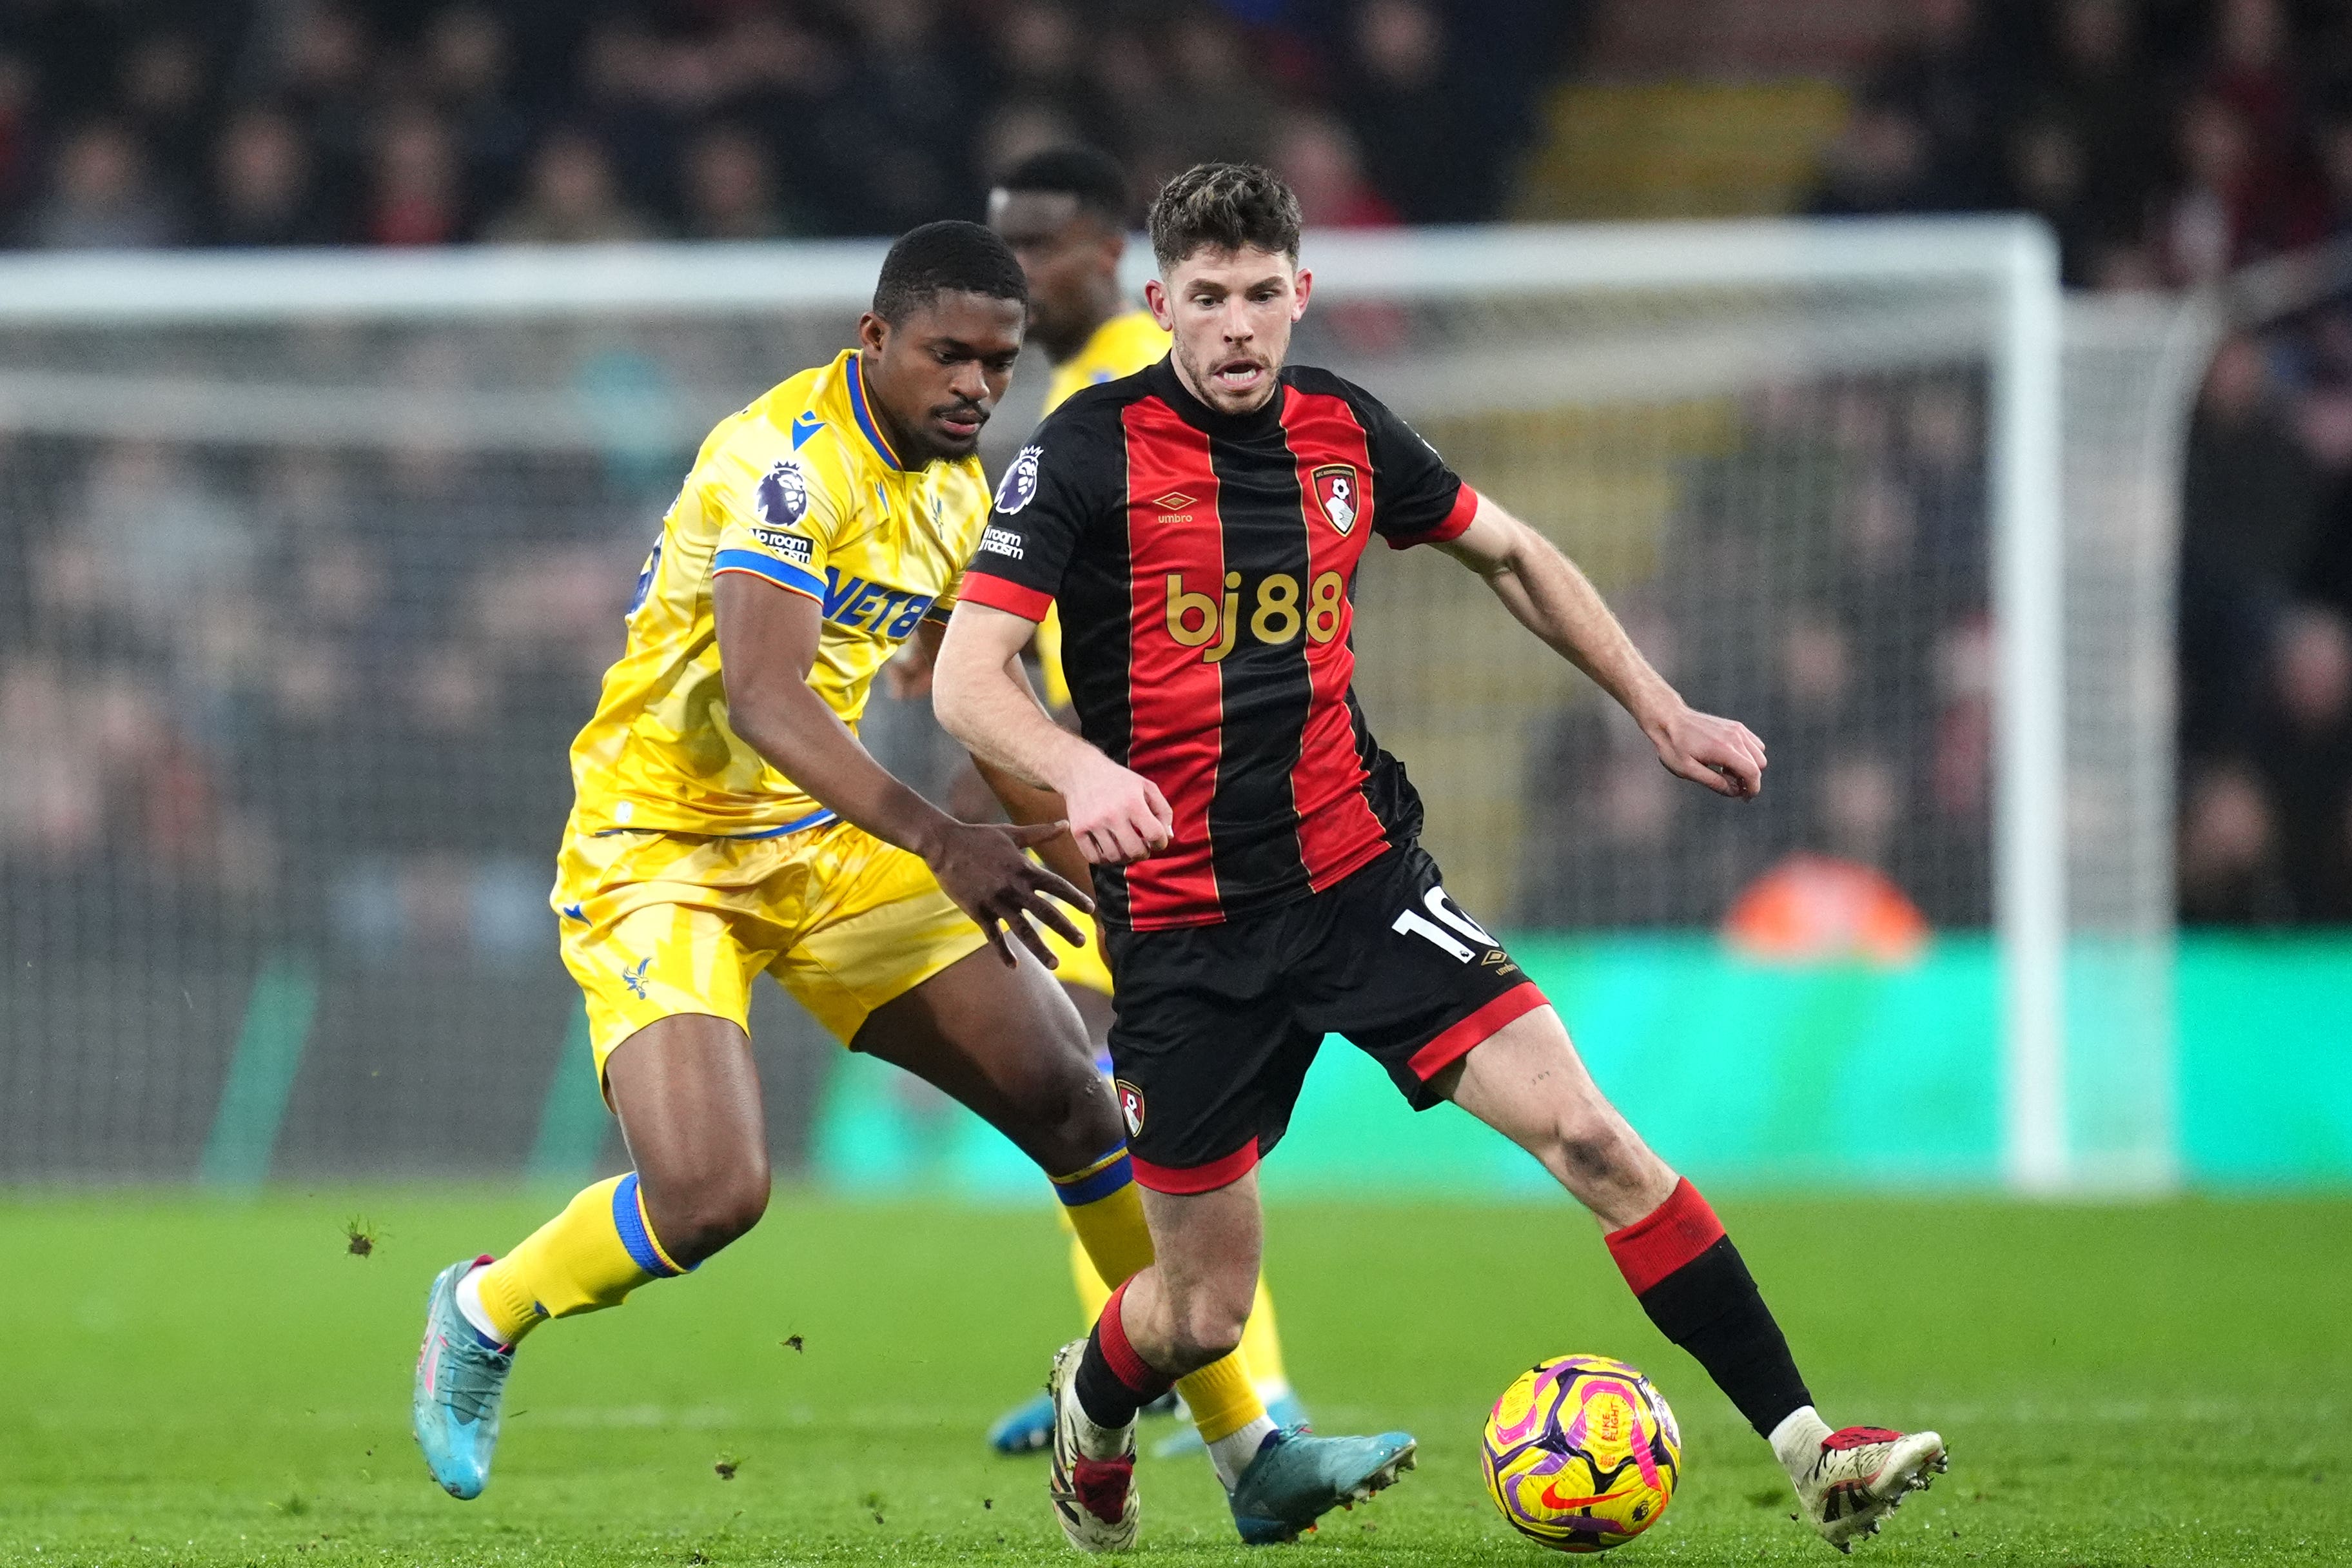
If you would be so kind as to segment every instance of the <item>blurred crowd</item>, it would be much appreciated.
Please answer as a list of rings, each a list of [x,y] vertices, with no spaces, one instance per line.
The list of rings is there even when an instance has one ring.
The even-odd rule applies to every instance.
[[[1849,121],[1828,155],[1812,207],[1825,214],[2028,209],[2045,216],[2059,237],[2070,284],[2116,290],[2213,284],[2245,266],[2352,234],[2352,6],[2293,0],[1916,0],[1912,30],[1860,85]],[[2182,915],[2193,921],[2264,923],[2352,920],[2352,309],[2340,301],[2226,342],[2216,355],[2195,415],[2188,461],[2180,602],[2182,788],[2179,864]]]
[[[988,176],[1038,146],[1087,139],[1122,156],[1143,190],[1202,156],[1249,156],[1276,163],[1299,187],[1312,223],[1460,222],[1495,216],[1575,6],[1554,0],[1231,0],[1230,5],[1055,0],[666,0],[572,6],[547,0],[0,0],[0,236],[26,247],[536,242],[891,234],[940,216],[979,213]]]
[[[1649,739],[1608,703],[1575,703],[1529,759],[1528,844],[1517,918],[1528,925],[1705,927],[1725,921],[1749,892],[1780,885],[1828,934],[1822,952],[1852,952],[1885,902],[1937,926],[1981,926],[1990,920],[1991,662],[1981,376],[1955,372],[1924,375],[1847,375],[1822,384],[1769,388],[1741,400],[1733,431],[1685,465],[1651,570],[1612,594],[1614,607],[1654,664],[1696,703],[1740,717],[1770,746],[1770,783],[1758,801],[1732,811],[1661,769]],[[1872,875],[1815,875],[1830,863]]]
[[[1314,225],[1471,222],[1504,214],[1547,85],[1570,72],[1587,0],[1232,0],[1171,6],[1135,0],[672,0],[625,6],[375,0],[0,0],[0,242],[24,247],[359,245],[882,234],[980,205],[990,174],[1037,146],[1086,139],[1122,156],[1142,193],[1200,156],[1263,157],[1294,182]],[[565,742],[583,711],[676,453],[625,464],[466,459],[442,449],[211,455],[140,444],[0,437],[0,908],[39,912],[41,932],[83,942],[122,913],[57,914],[137,880],[142,909],[184,931],[224,896],[368,943],[538,952]],[[1670,672],[1759,723],[1785,782],[1728,834],[1617,727],[1574,709],[1538,755],[1519,919],[1555,924],[1710,923],[1791,854],[1873,868],[1936,924],[1989,918],[1990,633],[1985,603],[1980,384],[1963,378],[1846,383],[1799,402],[1748,399],[1736,437],[1691,467],[1651,579],[1622,607]],[[2283,0],[1905,0],[1911,25],[1860,78],[1810,205],[1822,215],[2031,208],[2049,218],[2077,288],[2179,289],[2352,231],[2352,6]],[[2352,310],[2333,305],[2223,342],[2200,398],[2189,447],[2181,589],[2181,910],[2199,921],[2352,921]],[[625,354],[583,374],[625,384],[644,365]],[[1745,626],[1764,598],[1790,613]]]
[[[1913,0],[1913,26],[1858,86],[1849,121],[1827,155],[1812,209],[1826,214],[2032,209],[2057,230],[2069,283],[2088,288],[2137,288],[2212,282],[2242,264],[2319,242],[2352,220],[2352,9],[2294,0]]]
[[[163,444],[18,438],[0,449],[0,906],[17,924],[1,939],[27,961],[168,946],[209,948],[329,933],[354,952],[468,952],[491,963],[544,959],[548,854],[569,801],[564,753],[614,650],[631,575],[660,504],[593,463],[410,447],[370,456],[302,449],[199,454]]]

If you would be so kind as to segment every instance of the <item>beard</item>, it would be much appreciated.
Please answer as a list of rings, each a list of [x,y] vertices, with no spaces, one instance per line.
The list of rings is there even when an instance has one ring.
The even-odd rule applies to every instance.
[[[1172,353],[1187,384],[1202,402],[1220,414],[1239,415],[1255,412],[1271,400],[1278,384],[1279,362],[1255,350],[1245,355],[1225,351],[1213,361],[1203,363],[1179,339],[1172,346]],[[1246,388],[1235,389],[1220,383],[1217,372],[1245,360],[1263,370],[1263,376]]]

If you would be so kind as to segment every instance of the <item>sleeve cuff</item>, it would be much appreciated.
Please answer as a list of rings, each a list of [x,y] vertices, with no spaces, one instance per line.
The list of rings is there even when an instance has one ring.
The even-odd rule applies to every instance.
[[[973,569],[968,574],[958,592],[959,601],[976,603],[1035,622],[1043,622],[1054,603],[1051,595]]]
[[[713,575],[729,572],[741,572],[760,576],[781,586],[804,595],[823,603],[825,597],[824,582],[810,571],[755,551],[739,548],[720,550],[713,560]]]
[[[1391,548],[1400,550],[1423,544],[1441,543],[1456,538],[1467,529],[1475,519],[1480,504],[1479,494],[1467,482],[1460,484],[1452,507],[1444,518],[1432,529],[1411,534],[1390,536],[1387,541]]]

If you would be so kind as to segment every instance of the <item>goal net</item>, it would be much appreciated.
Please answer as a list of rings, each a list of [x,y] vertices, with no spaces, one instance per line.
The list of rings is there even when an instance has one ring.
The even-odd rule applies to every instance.
[[[1412,420],[1462,473],[1582,562],[1664,670],[1697,705],[1746,719],[1772,750],[1764,798],[1736,806],[1667,778],[1630,721],[1510,623],[1472,575],[1416,556],[1370,558],[1360,576],[1359,693],[1432,805],[1429,838],[1460,901],[1544,952],[1579,1037],[1580,1005],[1680,1018],[1659,990],[1747,973],[1949,973],[1949,985],[1790,992],[1835,1000],[1773,1025],[1799,1093],[1836,1097],[1839,1058],[1806,1037],[1882,1055],[1911,1031],[1969,1036],[1985,1062],[1992,1170],[2030,1186],[2163,1183],[2169,1169],[2170,567],[2180,426],[2202,340],[2181,306],[2060,304],[2040,231],[1997,221],[1508,230],[1311,239],[1318,291],[1293,354],[1357,378]],[[847,342],[880,249],[844,245],[373,256],[129,257],[0,263],[0,1175],[131,1180],[566,1168],[605,1135],[545,896],[569,791],[564,748],[591,707],[638,567],[699,437],[717,418]],[[784,1161],[800,1158],[831,1049],[772,998],[760,1043]],[[957,762],[920,706],[877,700],[866,733],[888,763],[937,795]],[[1039,367],[1027,363],[991,439],[1006,449],[1033,418]]]

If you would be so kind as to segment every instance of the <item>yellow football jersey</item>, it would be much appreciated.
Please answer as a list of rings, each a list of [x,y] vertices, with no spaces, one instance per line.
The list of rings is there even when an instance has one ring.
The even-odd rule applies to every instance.
[[[1170,335],[1160,328],[1148,310],[1139,308],[1108,319],[1096,330],[1074,357],[1056,367],[1045,398],[1044,412],[1050,413],[1075,393],[1089,385],[1121,378],[1155,362],[1169,351]]]
[[[711,592],[716,574],[745,571],[818,602],[824,619],[809,684],[847,725],[857,724],[875,675],[926,616],[944,617],[987,521],[991,497],[977,458],[906,468],[892,450],[868,404],[856,350],[777,385],[709,436],[642,570],[629,614],[625,653],[606,673],[597,711],[572,746],[575,833],[632,828],[730,837],[764,837],[822,825],[834,816],[771,765],[729,727]]]
[[[1129,375],[1160,359],[1169,350],[1170,335],[1159,326],[1148,310],[1138,309],[1107,320],[1091,335],[1076,354],[1056,368],[1046,394],[1043,411],[1048,414],[1080,389]],[[1060,657],[1062,636],[1057,615],[1050,606],[1034,638],[1047,704],[1057,710],[1069,707],[1070,695]]]

